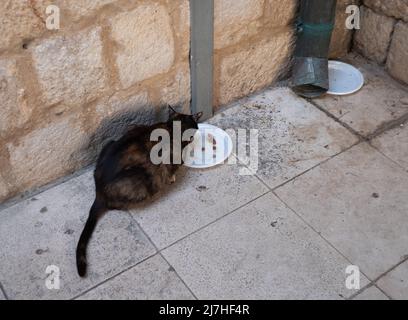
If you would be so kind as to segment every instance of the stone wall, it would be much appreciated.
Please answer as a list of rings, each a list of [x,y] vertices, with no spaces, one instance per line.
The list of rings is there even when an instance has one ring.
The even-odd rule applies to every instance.
[[[13,0],[1,0],[0,5],[0,103],[2,109],[0,119],[0,201],[36,187],[41,186],[91,163],[106,138],[117,135],[131,122],[149,122],[162,116],[159,106],[164,104],[181,105],[188,111],[190,99],[189,43],[190,39],[190,21],[188,0]],[[61,10],[61,28],[57,30],[48,30],[45,25],[47,17],[46,6],[56,4]]]
[[[189,61],[190,25],[189,0],[1,0],[0,7],[0,102],[2,110],[0,117],[0,202],[69,174],[93,162],[105,140],[119,135],[131,123],[146,123],[163,118],[162,105],[179,105],[188,112],[190,101],[190,74]],[[293,22],[298,4],[297,0],[215,0],[215,87],[214,106],[222,105],[269,85],[285,75],[289,68],[294,39]],[[338,20],[331,53],[335,56],[347,53],[350,37],[342,18]],[[46,8],[53,3],[61,9],[61,29],[48,31]],[[350,0],[339,0],[339,16],[344,14],[344,4],[354,2]]]
[[[385,1],[375,0],[363,0],[363,4],[361,7],[361,29],[357,31],[354,40],[354,49],[369,59],[381,65],[385,65],[389,73],[396,79],[408,85],[408,0],[389,0]]]

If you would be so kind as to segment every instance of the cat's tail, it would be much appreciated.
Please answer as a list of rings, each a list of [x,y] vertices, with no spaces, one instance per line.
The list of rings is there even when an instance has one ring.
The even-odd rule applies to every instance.
[[[90,210],[89,216],[87,220],[84,228],[81,235],[77,246],[76,255],[77,270],[80,277],[84,277],[86,273],[87,265],[86,252],[88,243],[91,237],[100,216],[107,211],[104,201],[100,200],[97,196]]]

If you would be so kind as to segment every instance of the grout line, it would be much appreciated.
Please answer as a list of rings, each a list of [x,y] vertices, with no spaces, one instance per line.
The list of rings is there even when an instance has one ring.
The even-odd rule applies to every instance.
[[[334,120],[335,122],[339,124],[350,132],[357,137],[362,141],[366,141],[368,139],[355,130],[353,128],[336,117],[331,113],[327,110],[321,107],[312,99],[301,98],[304,100],[310,103],[311,104],[319,110],[324,113],[330,118]]]
[[[158,254],[156,251],[155,253],[148,256],[144,258],[138,262],[126,268],[107,278],[93,286],[87,289],[73,297],[68,300],[74,300],[97,288],[98,287],[106,283],[112,279],[134,268],[135,267],[151,258],[152,258]]]
[[[402,259],[402,260],[392,267],[383,273],[378,276],[373,282],[376,282],[385,276],[389,273],[393,271],[397,268],[404,263],[408,261],[408,255]]]
[[[74,173],[58,178],[55,180],[46,184],[46,185],[39,187],[30,189],[10,199],[9,199],[2,203],[0,203],[0,216],[3,211],[20,203],[34,197],[39,195],[53,188],[68,182],[74,179],[78,178],[83,175],[94,169],[95,164],[93,163],[74,172]]]
[[[202,230],[228,216],[233,214],[237,211],[257,200],[269,193],[270,193],[269,189],[268,191],[255,198],[231,211],[221,216],[216,219],[197,229],[186,235],[166,246],[159,250],[161,252],[178,243],[182,241],[192,235],[201,231]]]
[[[383,156],[392,162],[399,167],[405,172],[408,173],[408,170],[405,168],[400,164],[388,156],[370,142],[368,142],[370,146],[371,147]]]
[[[6,293],[6,292],[2,284],[1,283],[0,281],[0,292],[3,293],[4,296],[6,300],[10,300]]]
[[[369,289],[373,287],[376,288],[382,293],[390,300],[394,300],[393,298],[388,295],[385,291],[378,287],[374,281],[371,281],[370,283],[365,286],[348,298],[346,299],[348,300],[352,300]]]
[[[283,182],[280,184],[274,187],[270,187],[261,177],[256,174],[255,175],[267,188],[274,192],[275,191],[280,188],[292,182],[298,178],[304,175],[329,161],[346,152],[358,145],[363,141],[357,141],[357,142],[344,149],[337,153],[320,162],[308,169],[302,172],[288,180]]]
[[[387,122],[379,127],[372,133],[367,136],[367,140],[372,140],[386,132],[387,132],[400,126],[408,122],[408,113],[406,113],[396,119],[392,120],[391,120]]]
[[[272,193],[289,209],[299,218],[310,228],[321,238],[331,247],[347,261],[352,265],[354,264],[350,259],[337,248],[327,239],[322,235],[322,233],[317,230],[304,218],[299,214],[292,208],[282,199],[273,191]],[[360,273],[364,275],[370,282],[371,283],[372,281],[369,276],[362,272],[360,267]]]
[[[173,265],[171,265],[169,261],[166,259],[162,253],[162,252],[159,251],[159,254],[162,258],[173,270],[173,271],[179,279],[184,285],[188,290],[194,298],[195,300],[199,300],[195,293],[192,290],[187,284],[183,278],[182,278]]]
[[[362,288],[355,293],[351,295],[351,296],[346,299],[348,300],[353,300],[353,299],[367,290],[372,287],[375,286],[373,282],[371,280],[367,285]]]
[[[341,116],[339,119],[334,115],[324,108],[318,105],[313,99],[309,99],[303,98],[303,99],[311,104],[324,113],[329,117],[349,131],[356,136],[362,141],[368,142],[384,133],[397,127],[404,123],[408,122],[408,113],[403,114],[399,118],[389,121],[377,128],[371,133],[365,136],[361,134],[347,124],[341,121]]]
[[[174,272],[179,279],[184,285],[188,290],[194,298],[196,300],[198,300],[197,296],[196,296],[192,290],[182,278],[177,271],[174,266],[170,264],[168,260],[166,259],[162,253],[155,244],[150,237],[145,231],[134,217],[128,210],[127,212],[128,214],[131,218],[136,224],[142,232],[144,235],[154,247],[157,252],[158,256],[159,254],[163,260],[172,268],[173,268]]]
[[[350,299],[352,299],[370,287],[374,286],[378,289],[391,300],[394,300],[390,295],[380,288],[377,284],[378,281],[389,273],[393,271],[397,268],[404,263],[408,261],[408,254],[407,256],[395,265],[381,274],[373,280],[369,284],[359,291],[350,297]]]
[[[381,292],[390,300],[394,300],[389,294],[382,289],[376,284],[373,286],[376,288]]]

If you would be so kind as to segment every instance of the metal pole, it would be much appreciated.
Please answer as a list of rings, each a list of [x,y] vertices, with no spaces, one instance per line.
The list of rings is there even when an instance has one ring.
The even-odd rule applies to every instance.
[[[213,46],[214,18],[214,0],[190,0],[191,22],[191,51],[190,55],[191,77],[191,89],[192,103],[191,108],[192,113],[203,112],[202,120],[212,117],[213,113]]]

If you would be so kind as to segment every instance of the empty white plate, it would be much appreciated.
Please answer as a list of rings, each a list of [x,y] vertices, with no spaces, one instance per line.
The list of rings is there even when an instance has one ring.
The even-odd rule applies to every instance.
[[[199,129],[194,137],[194,141],[183,150],[183,158],[185,166],[193,168],[207,168],[215,166],[224,162],[231,155],[233,148],[232,138],[223,130],[210,124],[198,124]]]
[[[326,93],[333,95],[346,95],[354,93],[360,90],[364,84],[364,78],[362,74],[358,69],[351,65],[338,61],[329,61],[329,91]]]

